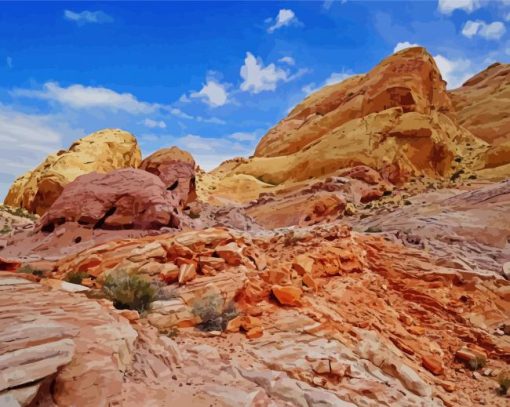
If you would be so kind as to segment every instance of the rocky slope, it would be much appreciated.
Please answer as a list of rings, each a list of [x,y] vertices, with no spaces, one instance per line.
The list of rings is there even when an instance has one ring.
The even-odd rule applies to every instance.
[[[0,353],[0,405],[81,406],[115,405],[272,406],[507,406],[510,394],[504,387],[510,378],[510,158],[507,151],[506,117],[508,77],[506,65],[493,65],[452,92],[447,92],[433,59],[423,48],[411,48],[390,56],[366,75],[359,75],[311,94],[261,140],[254,157],[230,159],[208,174],[198,169],[192,156],[176,147],[163,149],[140,161],[135,139],[129,134],[126,145],[108,144],[125,157],[112,168],[103,167],[104,155],[94,157],[86,168],[75,147],[60,155],[70,157],[47,173],[37,168],[24,188],[18,179],[10,193],[30,197],[29,211],[43,213],[40,218],[20,208],[0,207],[0,271]],[[47,179],[66,179],[53,190],[44,192]],[[105,131],[82,139],[101,146]],[[57,171],[74,176],[59,178]]]

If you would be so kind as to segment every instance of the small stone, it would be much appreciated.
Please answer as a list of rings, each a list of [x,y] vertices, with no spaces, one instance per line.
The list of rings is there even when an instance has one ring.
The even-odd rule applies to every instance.
[[[235,266],[239,266],[242,261],[241,249],[237,245],[236,243],[232,242],[225,245],[220,246],[216,247],[215,251],[217,255],[221,257],[228,265]]]
[[[422,358],[422,365],[428,370],[435,375],[439,375],[443,373],[444,372],[444,368],[440,360],[431,355],[423,355]]]
[[[263,328],[260,326],[258,326],[251,329],[246,332],[246,337],[249,339],[255,339],[260,337],[263,336]]]
[[[324,377],[316,376],[312,379],[313,384],[317,385],[318,386],[323,387],[327,384],[327,380]]]
[[[483,370],[483,375],[486,376],[490,376],[492,372],[492,369],[488,368]]]
[[[328,374],[331,372],[330,365],[330,361],[326,359],[321,359],[314,361],[312,364],[312,369],[315,373],[320,374]]]
[[[480,380],[482,379],[482,375],[478,372],[474,371],[472,375],[475,380]]]
[[[132,322],[136,321],[140,319],[140,315],[139,315],[138,311],[134,310],[130,310],[126,309],[127,310],[122,310],[118,313],[129,321]]]
[[[300,300],[302,295],[302,291],[300,288],[293,286],[284,286],[274,285],[272,288],[272,292],[280,304],[285,305],[296,306],[300,305]]]
[[[189,264],[183,264],[181,265],[179,270],[178,281],[180,285],[185,284],[195,278],[197,274],[196,273],[196,266],[193,262]]]
[[[313,269],[314,261],[312,258],[305,254],[297,255],[292,266],[300,275],[309,274],[311,274]]]

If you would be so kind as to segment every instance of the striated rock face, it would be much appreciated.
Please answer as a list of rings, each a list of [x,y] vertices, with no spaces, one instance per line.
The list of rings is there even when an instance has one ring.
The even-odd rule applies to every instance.
[[[509,362],[510,348],[507,337],[500,328],[507,322],[510,282],[472,271],[467,264],[453,267],[426,253],[374,235],[354,233],[339,224],[313,228],[299,228],[249,235],[220,228],[112,242],[64,259],[56,265],[54,276],[61,278],[70,271],[79,270],[90,274],[92,286],[100,287],[105,273],[120,267],[156,280],[165,277],[160,299],[152,303],[146,319],[164,333],[178,328],[177,340],[188,357],[196,351],[203,360],[215,360],[216,364],[202,363],[199,372],[193,368],[193,357],[180,359],[180,374],[193,374],[191,381],[205,393],[221,399],[238,397],[238,405],[251,399],[249,395],[220,389],[221,375],[210,386],[200,387],[211,382],[200,378],[213,376],[221,359],[238,367],[242,376],[257,385],[260,398],[270,396],[277,405],[307,405],[306,400],[329,400],[329,405],[420,406],[466,405],[477,406],[481,398],[489,405],[504,406],[506,401],[494,391],[494,378],[474,375],[456,355],[463,348],[467,354],[483,355],[490,371],[501,371]],[[239,316],[226,324],[229,334],[207,338],[191,328],[204,323],[208,314],[196,311],[205,308],[221,319],[226,305],[233,300]],[[225,382],[245,392],[246,383],[230,377]],[[197,271],[181,281],[177,277],[191,265]],[[485,196],[497,201],[498,193],[485,191]],[[481,197],[467,196],[466,201],[479,201]],[[460,198],[450,200],[450,205],[459,205]],[[319,393],[313,396],[312,387]]]
[[[433,59],[424,48],[416,47],[406,49],[387,58],[366,75],[357,75],[337,84],[326,87],[311,95],[293,109],[289,115],[263,137],[256,149],[255,155],[259,157],[271,157],[296,153],[315,140],[322,137],[351,120],[394,107],[401,107],[404,113],[413,112],[427,115],[434,111],[445,113],[452,113],[452,107],[445,88],[445,84]]]
[[[5,204],[16,207],[22,207],[33,213],[42,215],[60,195],[65,185],[81,175],[93,172],[105,173],[115,169],[139,166],[141,159],[141,154],[136,139],[131,133],[117,129],[105,129],[89,135],[75,142],[70,148],[48,156],[44,162],[34,169],[16,180],[11,187],[5,199]]]
[[[110,172],[106,174],[94,173],[80,176],[66,187],[59,197],[42,217],[39,222],[39,229],[50,232],[54,230],[56,226],[69,222],[74,222],[83,226],[106,229],[158,229],[164,226],[179,227],[179,196],[174,195],[172,191],[168,191],[162,181],[156,176],[145,171],[134,169],[123,169]]]
[[[461,87],[449,92],[459,123],[479,138],[493,145],[498,145],[510,141],[510,117],[508,113],[508,99],[510,95],[510,64],[495,63],[466,81]]]
[[[158,176],[166,186],[168,190],[173,191],[173,194],[179,197],[179,201],[186,204],[196,200],[195,163],[192,156],[188,153],[176,147],[172,147],[159,150],[144,159],[140,165],[140,169],[147,171]]]
[[[429,114],[410,112],[406,113],[401,106],[378,113],[371,114],[360,119],[354,119],[338,127],[332,129],[320,138],[294,154],[277,157],[255,157],[248,162],[241,164],[234,169],[235,173],[248,174],[272,184],[316,178],[330,174],[340,169],[361,165],[365,165],[380,171],[384,178],[393,183],[400,184],[412,177],[422,175],[434,178],[449,176],[452,172],[452,164],[456,155],[465,156],[467,161],[477,161],[484,144],[471,135],[468,131],[458,126],[447,116],[436,111]],[[471,151],[463,148],[468,144],[474,147]]]
[[[5,318],[0,318],[0,406],[10,397],[20,403],[11,405],[51,405],[66,406],[73,405],[100,406],[121,400],[123,374],[132,362],[132,355],[137,334],[127,320],[117,315],[111,307],[105,307],[85,297],[47,288],[9,273],[0,273],[0,309]]]
[[[490,147],[486,153],[484,170],[479,173],[480,177],[499,180],[507,178],[510,174],[510,116],[508,112],[508,101],[510,97],[510,64],[495,63],[465,82],[463,86],[450,92],[451,98],[457,113],[459,123],[470,131],[477,137],[489,143]]]

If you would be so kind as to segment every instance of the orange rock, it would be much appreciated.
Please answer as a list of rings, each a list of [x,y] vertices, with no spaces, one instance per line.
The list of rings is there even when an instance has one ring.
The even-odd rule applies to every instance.
[[[240,330],[242,322],[242,318],[241,316],[237,316],[229,321],[225,330],[228,332],[233,332],[231,333],[238,332]]]
[[[305,254],[301,255],[297,255],[292,266],[300,275],[302,275],[306,273],[312,273],[313,266],[314,262],[313,258],[312,258]]]
[[[131,322],[133,322],[139,320],[140,316],[137,310],[122,310],[118,313],[122,316]]]
[[[231,243],[215,247],[215,251],[220,257],[226,261],[226,263],[232,266],[237,266],[241,264],[242,259],[241,250],[234,242],[229,242]]]
[[[423,367],[424,367],[435,375],[439,375],[443,374],[444,370],[444,366],[443,366],[442,362],[435,357],[431,355],[423,355],[422,358],[422,363]]]
[[[226,261],[222,258],[207,256],[200,256],[199,259],[199,264],[202,269],[205,265],[206,266],[216,271],[220,271],[224,269]]]
[[[195,263],[192,263],[188,264],[182,264],[180,267],[178,277],[178,282],[180,285],[185,284],[195,278],[197,274],[196,271],[196,265]]]
[[[165,263],[162,268],[160,275],[161,280],[168,284],[171,284],[177,281],[179,277],[180,273],[180,268],[174,264],[172,263]]]
[[[300,288],[293,286],[288,286],[272,285],[272,292],[280,304],[284,305],[295,306],[300,305],[300,300],[302,295],[302,291]]]
[[[174,260],[179,257],[188,258],[192,258],[194,254],[194,252],[189,248],[183,245],[176,242],[174,242],[170,245],[164,242],[162,242],[162,246],[164,247],[167,252],[169,259]]]
[[[263,336],[263,331],[262,327],[258,326],[256,327],[255,327],[246,332],[246,337],[249,339],[255,339],[260,337]]]
[[[304,274],[302,278],[302,280],[304,284],[315,292],[317,292],[319,287],[318,288],[318,283],[312,278],[310,274]]]
[[[271,268],[269,271],[268,278],[269,276],[269,282],[272,284],[285,285],[289,285],[291,282],[290,274],[288,270],[287,271],[284,267],[278,266],[276,267],[278,268]]]

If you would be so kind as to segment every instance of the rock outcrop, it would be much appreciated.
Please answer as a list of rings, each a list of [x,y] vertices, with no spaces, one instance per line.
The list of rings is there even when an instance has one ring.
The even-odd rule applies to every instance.
[[[157,176],[145,171],[137,169],[121,169],[104,174],[94,173],[80,176],[65,187],[62,193],[44,215],[40,219],[38,228],[44,232],[52,232],[56,227],[65,223],[75,223],[97,229],[158,229],[165,226],[174,227],[179,227],[179,214],[181,209],[179,196],[174,195]]]
[[[288,116],[264,136],[256,148],[255,155],[259,157],[272,157],[292,154],[302,150],[309,144],[351,120],[396,107],[402,108],[403,113],[414,112],[427,115],[434,111],[447,114],[452,113],[452,106],[446,91],[445,84],[433,59],[424,48],[414,47],[399,52],[387,58],[365,75],[357,75],[337,84],[327,86],[311,95],[293,109]]]
[[[184,205],[193,202],[196,198],[195,163],[193,157],[188,153],[176,147],[172,147],[159,150],[149,156],[142,161],[140,165],[140,169],[147,171],[158,176],[163,182],[168,190],[179,197],[179,201]]]
[[[482,178],[486,178],[499,180],[507,178],[510,174],[510,116],[508,112],[508,100],[510,96],[510,64],[495,63],[465,82],[461,87],[450,92],[453,104],[456,111],[459,123],[479,138],[487,142],[490,146],[486,154],[484,169],[478,173]]]
[[[510,141],[510,117],[508,113],[507,101],[510,96],[510,64],[495,63],[466,81],[461,87],[449,92],[457,117],[459,124],[466,128],[479,138],[494,146]]]
[[[422,48],[416,47],[401,51],[387,58],[366,75],[358,75],[347,79],[341,83],[328,86],[311,95],[293,109],[288,116],[267,133],[256,147],[255,156],[247,160],[229,161],[214,171],[213,176],[219,177],[232,184],[243,176],[245,185],[250,181],[250,190],[261,191],[265,187],[292,183],[325,177],[339,170],[364,164],[379,172],[386,181],[400,185],[417,176],[434,179],[447,178],[455,174],[455,160],[461,157],[463,164],[471,170],[484,168],[484,154],[489,146],[457,123],[456,114],[438,69],[432,57]],[[221,194],[223,182],[217,182]]]
[[[81,175],[93,172],[105,173],[115,169],[130,167],[138,167],[141,160],[141,154],[136,139],[132,134],[122,130],[114,129],[105,129],[89,135],[73,143],[68,150],[63,150],[49,156],[38,167],[17,179],[11,187],[5,199],[5,204],[15,207],[22,207],[33,213],[42,215],[62,193],[64,186]]]

